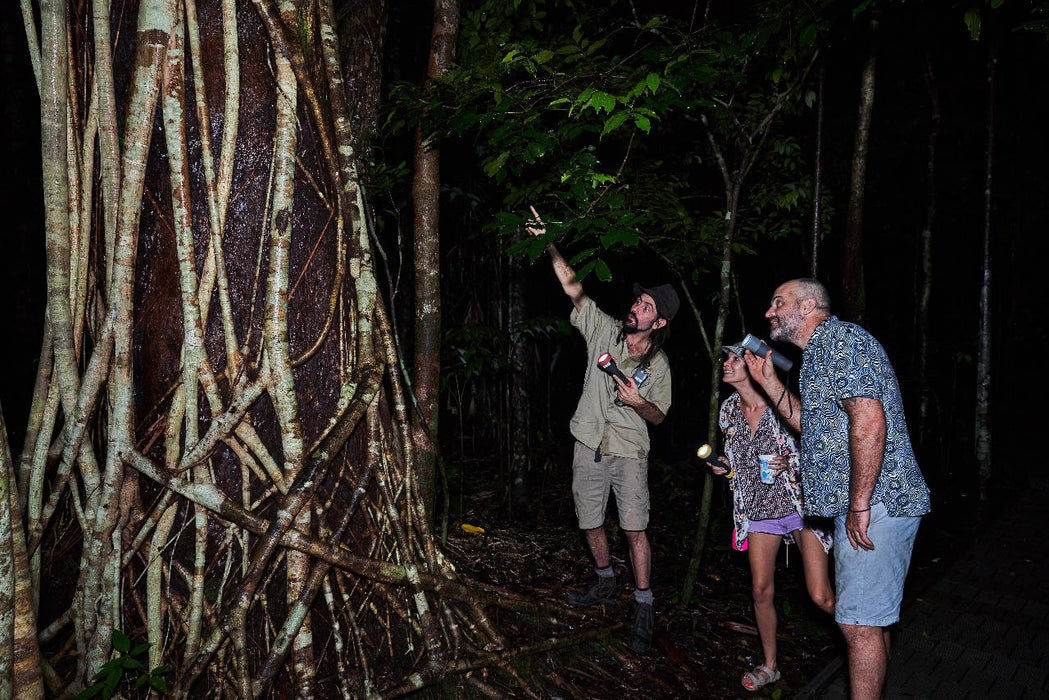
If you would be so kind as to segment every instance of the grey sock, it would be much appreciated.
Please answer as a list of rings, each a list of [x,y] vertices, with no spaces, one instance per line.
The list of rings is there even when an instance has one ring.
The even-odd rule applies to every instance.
[[[645,589],[635,589],[634,594],[635,601],[641,604],[645,604],[652,605],[654,600],[652,591],[649,587]]]
[[[610,565],[604,568],[595,568],[595,572],[599,577],[606,578],[614,577],[614,569],[612,565]]]

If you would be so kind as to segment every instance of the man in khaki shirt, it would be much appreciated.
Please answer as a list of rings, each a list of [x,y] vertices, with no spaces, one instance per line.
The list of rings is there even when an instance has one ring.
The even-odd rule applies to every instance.
[[[634,284],[635,300],[624,320],[617,320],[602,311],[586,296],[571,267],[552,244],[548,248],[556,276],[574,306],[570,319],[586,340],[588,357],[583,389],[570,429],[576,439],[573,461],[573,494],[579,526],[584,532],[594,561],[598,580],[588,588],[568,593],[566,599],[575,606],[590,606],[614,601],[615,581],[604,524],[609,488],[615,493],[621,528],[627,536],[636,589],[634,595],[637,606],[630,636],[630,647],[639,654],[650,647],[653,623],[653,598],[650,586],[651,551],[646,532],[649,514],[648,467],[649,440],[647,423],[657,425],[663,421],[671,403],[671,374],[666,355],[661,349],[669,323],[681,305],[675,290],[666,284],[647,289]],[[602,371],[596,363],[603,353],[611,353],[629,383]],[[534,222],[527,230],[538,237],[546,230],[533,207]]]

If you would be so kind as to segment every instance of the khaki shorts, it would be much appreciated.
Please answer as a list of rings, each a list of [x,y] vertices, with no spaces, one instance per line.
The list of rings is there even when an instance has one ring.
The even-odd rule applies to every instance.
[[[580,529],[588,530],[603,527],[610,486],[615,495],[621,528],[630,531],[644,531],[648,525],[650,500],[647,479],[648,461],[641,459],[603,455],[600,462],[594,462],[595,452],[577,441],[574,448],[573,469],[573,492],[575,507]]]

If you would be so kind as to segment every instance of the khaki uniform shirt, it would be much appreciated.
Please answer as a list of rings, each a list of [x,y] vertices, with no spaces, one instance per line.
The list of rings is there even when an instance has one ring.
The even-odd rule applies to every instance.
[[[615,405],[617,385],[612,377],[597,367],[597,359],[605,352],[611,353],[621,371],[630,378],[638,367],[638,359],[629,355],[625,338],[621,343],[615,343],[621,324],[598,308],[592,300],[587,299],[583,307],[572,311],[570,321],[581,333],[586,341],[588,357],[582,394],[570,425],[571,434],[581,443],[592,449],[600,448],[602,454],[623,457],[647,459],[650,445],[646,422],[632,407]],[[648,368],[649,376],[639,387],[639,394],[666,415],[671,405],[671,374],[666,354],[661,350],[654,355]]]

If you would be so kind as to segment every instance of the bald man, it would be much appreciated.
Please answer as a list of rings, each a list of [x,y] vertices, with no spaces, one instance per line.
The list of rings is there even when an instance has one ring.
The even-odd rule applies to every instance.
[[[770,338],[794,344],[803,350],[800,378],[800,403],[776,376],[771,359],[744,355],[752,374],[777,404],[777,410],[801,435],[801,468],[805,515],[835,519],[836,620],[847,642],[852,699],[863,700],[879,698],[884,686],[889,650],[889,626],[898,621],[904,582],[921,516],[930,511],[929,491],[915,457],[907,429],[899,386],[892,366],[881,344],[863,328],[831,315],[828,291],[815,279],[793,279],[777,287],[765,316],[770,323]]]

